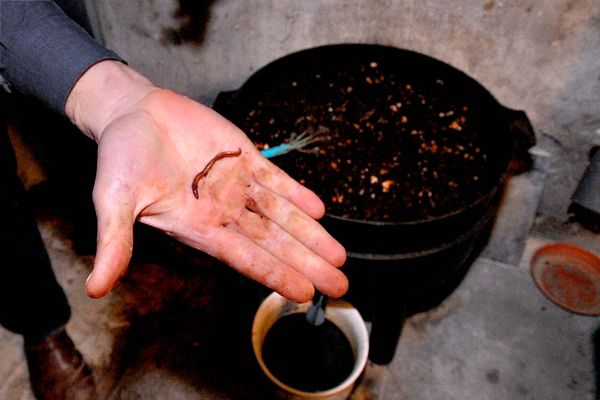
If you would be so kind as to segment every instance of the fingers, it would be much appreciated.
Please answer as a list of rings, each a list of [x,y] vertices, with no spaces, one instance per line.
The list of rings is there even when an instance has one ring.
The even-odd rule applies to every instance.
[[[186,237],[178,237],[179,240],[186,244],[213,255],[247,277],[256,281],[277,292],[292,301],[302,303],[311,300],[314,294],[314,288],[309,279],[275,257],[267,251],[256,245],[250,238],[246,237],[231,229],[224,227],[218,227],[211,231],[211,248],[205,249],[202,245],[203,241],[196,241],[193,235]]]
[[[94,199],[98,221],[98,235],[96,256],[93,270],[86,283],[86,290],[89,297],[98,298],[109,293],[126,270],[132,255],[134,212],[132,207],[133,203],[124,196],[117,193],[107,196],[97,195],[95,190]]]
[[[228,227],[239,232],[252,240],[259,246],[309,279],[319,291],[335,298],[341,297],[348,290],[348,281],[344,274],[324,259],[310,250],[276,224],[264,216],[245,210],[240,215],[235,224],[228,225]]]
[[[258,183],[291,202],[314,219],[319,219],[325,214],[325,208],[323,203],[316,194],[290,177],[282,170],[266,159],[262,158],[259,165],[254,169],[254,178]]]
[[[309,216],[302,212],[298,207],[260,185],[255,184],[249,190],[248,195],[250,199],[247,203],[247,207],[253,211],[263,215],[270,219],[308,248],[334,266],[339,267],[343,265],[346,259],[346,252],[342,245],[337,241],[317,222]]]

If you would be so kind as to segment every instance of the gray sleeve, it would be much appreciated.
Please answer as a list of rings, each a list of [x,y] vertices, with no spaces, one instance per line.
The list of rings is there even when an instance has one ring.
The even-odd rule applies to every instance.
[[[11,86],[26,94],[34,96],[59,113],[63,114],[67,98],[72,88],[78,79],[86,70],[99,61],[110,59],[122,61],[119,56],[96,41],[82,28],[74,22],[52,1],[20,1],[0,0],[0,74]]]

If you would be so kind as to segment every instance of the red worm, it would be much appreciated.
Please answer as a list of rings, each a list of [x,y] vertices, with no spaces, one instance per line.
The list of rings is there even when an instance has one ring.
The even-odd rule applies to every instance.
[[[209,171],[215,163],[217,161],[224,158],[231,157],[237,157],[241,155],[241,148],[236,151],[227,151],[219,153],[212,159],[208,163],[201,172],[196,175],[191,186],[194,195],[197,200],[199,198],[198,191],[198,184],[201,179],[207,175]]]

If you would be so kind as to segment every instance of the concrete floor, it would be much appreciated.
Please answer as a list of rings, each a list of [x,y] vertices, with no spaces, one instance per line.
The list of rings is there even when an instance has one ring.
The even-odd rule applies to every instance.
[[[331,0],[303,10],[304,3],[289,1],[213,1],[204,44],[175,46],[164,43],[164,29],[173,25],[174,1],[89,2],[97,33],[108,44],[155,81],[209,103],[217,92],[235,88],[253,71],[277,57],[297,49],[331,42],[377,42],[417,50],[451,63],[477,78],[505,105],[527,111],[538,134],[534,169],[511,179],[490,240],[457,290],[436,309],[412,316],[405,324],[393,362],[387,366],[369,365],[351,398],[357,400],[597,399],[594,337],[598,327],[598,318],[575,315],[551,303],[536,287],[528,271],[532,252],[549,241],[576,243],[600,254],[600,237],[569,220],[567,209],[570,197],[585,167],[588,148],[600,142],[598,72],[600,7],[596,1],[538,1],[527,5],[516,1],[448,2],[440,15],[439,1],[341,2]],[[74,314],[67,328],[93,369],[102,399],[271,399],[270,387],[256,365],[250,350],[250,325],[253,313],[265,291],[218,263],[141,227],[136,235],[136,252],[132,265],[119,287],[105,299],[87,299],[82,287],[92,265],[95,228],[89,210],[89,171],[93,169],[93,145],[84,140],[64,158],[62,143],[47,143],[46,134],[31,140],[28,134],[37,128],[17,119],[14,132],[25,131],[24,141],[15,135],[23,180],[28,188],[56,273],[71,302]],[[32,400],[20,338],[0,328],[0,400]],[[80,166],[82,178],[76,186],[60,180],[61,172],[68,171],[71,162]],[[256,24],[257,17],[270,24]]]
[[[273,399],[270,386],[254,361],[250,346],[250,326],[254,311],[266,291],[210,258],[196,253],[151,230],[140,227],[137,236],[137,251],[129,271],[115,291],[103,299],[93,300],[85,296],[83,286],[94,257],[86,252],[86,241],[93,241],[93,230],[80,230],[70,215],[40,205],[37,209],[41,229],[59,280],[65,289],[73,308],[73,316],[67,328],[91,366],[100,390],[100,399],[121,400],[146,399]],[[456,291],[435,309],[412,316],[406,322],[392,363],[384,367],[370,363],[352,395],[352,400],[508,399],[596,399],[596,389],[593,338],[598,327],[598,318],[575,315],[555,305],[538,290],[529,273],[529,260],[533,251],[551,239],[530,235],[549,160],[539,156],[533,170],[511,180],[491,238]],[[0,398],[10,400],[32,400],[20,337],[0,329],[0,376],[5,377],[0,384]],[[52,184],[44,184],[29,192],[34,205],[39,204],[36,199],[52,199]],[[590,234],[589,249],[597,245],[597,235]],[[522,212],[514,213],[516,203]]]

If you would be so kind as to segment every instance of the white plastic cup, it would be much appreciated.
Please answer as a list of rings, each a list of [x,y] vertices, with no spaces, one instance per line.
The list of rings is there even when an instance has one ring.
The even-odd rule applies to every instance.
[[[306,313],[313,302],[299,304],[291,302],[276,293],[272,293],[261,304],[255,315],[252,331],[252,342],[255,356],[261,368],[271,382],[275,384],[279,397],[283,399],[296,400],[345,400],[350,396],[357,380],[365,369],[368,358],[369,344],[367,327],[358,310],[345,301],[336,299],[330,299],[325,309],[326,313],[326,318],[336,325],[348,339],[354,354],[355,363],[351,373],[346,379],[333,388],[316,392],[307,392],[288,386],[275,377],[267,367],[262,357],[262,349],[265,337],[276,321],[287,315],[295,313]]]

